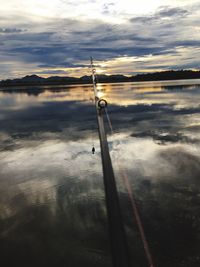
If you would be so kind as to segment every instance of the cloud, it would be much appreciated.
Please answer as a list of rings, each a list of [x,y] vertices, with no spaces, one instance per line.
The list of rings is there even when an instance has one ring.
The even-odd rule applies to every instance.
[[[166,6],[158,8],[158,11],[151,15],[135,17],[131,18],[130,21],[134,23],[138,23],[139,22],[144,23],[148,22],[153,23],[157,23],[155,22],[161,23],[167,19],[173,19],[177,20],[178,19],[183,18],[190,14],[189,11],[183,8],[175,7],[173,8]]]
[[[38,65],[38,67],[43,68],[53,68],[58,67],[73,68],[88,68],[90,67],[89,63],[88,65],[84,64],[75,64],[68,62],[59,62],[57,63],[55,62],[51,64],[44,64]]]
[[[175,7],[177,8],[165,7],[161,7],[157,13],[156,14],[158,17],[162,18],[179,17],[184,17],[189,14],[189,11],[183,8]]]
[[[121,73],[130,74],[134,72],[143,72],[151,70],[156,70],[187,67],[194,68],[198,67],[198,58],[200,53],[198,49],[200,36],[197,27],[198,15],[193,9],[195,5],[191,3],[184,6],[177,5],[159,6],[151,12],[144,15],[141,14],[133,16],[124,11],[119,15],[124,21],[107,20],[100,16],[93,17],[85,17],[57,16],[56,18],[39,16],[35,17],[29,16],[25,13],[21,14],[15,14],[12,19],[17,22],[12,24],[5,12],[0,21],[1,45],[0,49],[1,51],[0,59],[2,72],[1,75],[8,76],[8,73],[13,76],[20,76],[24,74],[29,74],[41,71],[45,68],[49,69],[58,68],[63,71],[80,74],[80,68],[82,68],[82,75],[87,74],[86,68],[87,68],[90,56],[94,57],[98,65],[108,65],[101,71],[111,73]],[[88,4],[91,10],[99,5],[103,8],[105,13],[109,13],[108,17],[113,18],[113,12],[120,12],[116,9],[119,3],[105,2],[101,2],[81,1],[80,5],[84,5]],[[7,61],[9,64],[10,71],[4,72],[3,67]],[[70,1],[69,6],[75,7],[74,3]],[[66,8],[68,2],[63,2],[64,7]],[[51,6],[59,5],[55,3]],[[129,62],[125,59],[129,57]],[[19,67],[17,70],[16,63]]]
[[[0,33],[6,33],[4,34],[13,33],[18,33],[23,32],[26,30],[15,28],[0,28]]]
[[[175,46],[190,47],[195,47],[193,48],[198,47],[200,46],[200,40],[180,40],[173,43],[172,41],[172,45]]]
[[[37,72],[37,75],[47,74],[51,75],[60,74],[68,74],[68,72],[63,70],[50,70],[52,69],[48,70],[49,69],[46,70]]]

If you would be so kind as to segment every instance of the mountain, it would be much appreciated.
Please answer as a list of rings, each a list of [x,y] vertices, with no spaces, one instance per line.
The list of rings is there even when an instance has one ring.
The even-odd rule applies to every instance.
[[[172,70],[168,70],[170,71],[166,71],[153,73],[140,74],[131,77],[131,81],[153,81],[170,80],[189,79],[200,79],[200,71],[184,70],[180,70],[176,71]]]
[[[127,82],[150,81],[172,80],[185,79],[200,79],[200,71],[185,70],[181,70],[177,71],[169,70],[171,71],[165,71],[161,72],[151,73],[138,74],[134,76],[129,77],[122,75],[97,75],[97,82],[103,83],[108,82]],[[40,77],[36,75],[28,75],[20,79],[9,79],[0,81],[0,86],[3,87],[29,85],[62,85],[73,84],[92,83],[91,76],[83,76],[79,78],[73,77],[66,77],[54,76],[46,78]]]
[[[45,80],[45,79],[36,75],[28,75],[26,76],[22,78],[21,77],[21,81],[26,82],[41,82]]]

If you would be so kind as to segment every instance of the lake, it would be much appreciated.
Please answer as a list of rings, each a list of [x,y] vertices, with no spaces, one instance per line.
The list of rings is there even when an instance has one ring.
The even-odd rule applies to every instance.
[[[91,267],[112,267],[112,262],[110,248],[99,139],[93,96],[92,85],[73,85],[71,86],[55,86],[7,88],[0,88],[0,245],[2,266],[39,267],[49,266],[70,267],[86,266]],[[122,214],[131,258],[132,266],[143,267],[148,266],[128,194],[121,176],[122,169],[126,173],[135,196],[148,243],[156,266],[165,267],[193,267],[200,266],[200,118],[200,80],[182,80],[177,81],[130,83],[98,84],[98,95],[108,101],[108,113],[113,129],[112,133],[105,116],[105,121],[110,151],[118,189]],[[94,144],[96,151],[94,155],[90,152]]]

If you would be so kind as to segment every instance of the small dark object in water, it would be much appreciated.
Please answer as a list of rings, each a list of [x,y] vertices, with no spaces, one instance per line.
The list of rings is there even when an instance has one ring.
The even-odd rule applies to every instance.
[[[92,154],[96,153],[95,152],[95,148],[93,146],[92,150]]]

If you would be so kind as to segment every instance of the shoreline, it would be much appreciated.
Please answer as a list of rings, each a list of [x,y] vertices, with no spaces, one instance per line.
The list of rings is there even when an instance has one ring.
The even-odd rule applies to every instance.
[[[39,88],[41,87],[48,86],[60,86],[58,87],[65,86],[71,86],[71,87],[79,85],[92,85],[92,80],[91,82],[87,82],[65,83],[48,83],[44,84],[36,83],[18,84],[8,85],[0,85],[0,91],[2,91],[5,89],[13,88],[17,89],[17,87],[23,88],[18,90],[22,90],[24,88],[31,86],[35,86]],[[132,83],[139,84],[153,82],[157,83],[158,82],[168,82],[185,81],[200,80],[200,76],[199,78],[187,78],[181,79],[183,78],[160,80],[145,80],[131,81],[133,80],[127,81],[128,80],[122,81],[98,81],[98,84],[108,84],[127,83]],[[56,88],[59,89],[63,89],[61,88]]]

